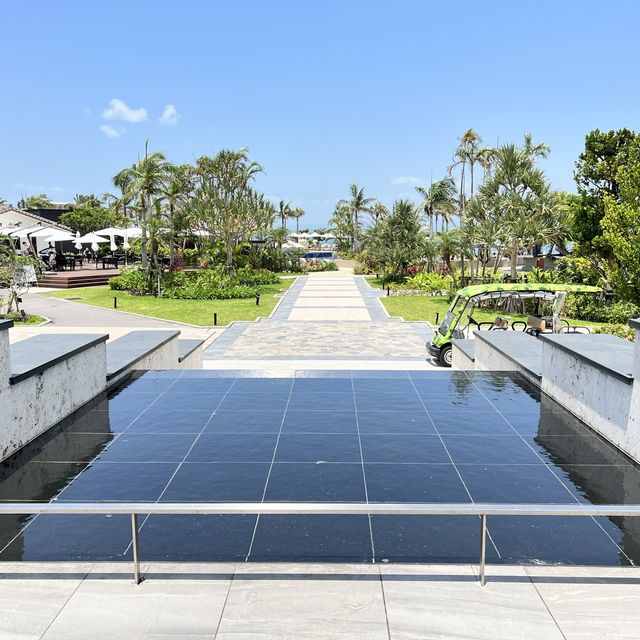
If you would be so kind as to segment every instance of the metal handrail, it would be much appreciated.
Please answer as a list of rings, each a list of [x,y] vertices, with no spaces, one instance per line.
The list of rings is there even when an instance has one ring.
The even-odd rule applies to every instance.
[[[483,587],[486,582],[486,541],[488,516],[518,516],[551,517],[555,516],[596,517],[631,517],[640,516],[640,505],[542,504],[444,503],[304,503],[297,502],[279,503],[120,503],[77,503],[59,502],[39,503],[0,503],[0,515],[31,515],[35,514],[86,515],[122,514],[131,516],[134,580],[137,585],[141,582],[139,545],[137,519],[138,515],[421,515],[480,516],[480,543],[479,582]]]

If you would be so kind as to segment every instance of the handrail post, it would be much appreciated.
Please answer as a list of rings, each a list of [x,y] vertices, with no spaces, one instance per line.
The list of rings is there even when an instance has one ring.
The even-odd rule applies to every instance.
[[[480,586],[485,586],[486,581],[485,576],[486,550],[486,522],[487,518],[486,514],[481,514],[480,549],[479,574],[479,582]]]
[[[138,538],[137,514],[132,512],[131,516],[132,536],[133,569],[134,571],[134,583],[138,586],[141,582],[139,557]]]

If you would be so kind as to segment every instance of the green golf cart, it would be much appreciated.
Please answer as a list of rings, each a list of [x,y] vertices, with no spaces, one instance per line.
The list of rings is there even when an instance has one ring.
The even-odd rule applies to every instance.
[[[485,330],[521,330],[531,334],[568,332],[585,333],[591,332],[588,327],[571,327],[568,321],[561,319],[560,315],[567,293],[602,293],[602,289],[593,286],[581,285],[529,283],[525,284],[488,284],[468,286],[458,291],[444,319],[436,331],[431,341],[426,344],[427,352],[443,366],[450,367],[452,362],[452,339],[468,337],[472,329]],[[508,316],[498,315],[493,322],[477,322],[472,315],[479,302],[499,299],[513,301],[512,308],[517,307],[517,302],[526,299],[537,299],[537,314],[528,316],[527,320],[512,321]],[[543,316],[541,313],[543,303],[552,303],[552,316]]]

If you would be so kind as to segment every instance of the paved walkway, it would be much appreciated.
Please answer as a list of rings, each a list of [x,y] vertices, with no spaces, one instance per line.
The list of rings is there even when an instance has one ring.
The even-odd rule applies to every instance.
[[[0,639],[83,640],[87,638],[118,640],[204,638],[223,640],[324,640],[331,639],[394,640],[440,639],[453,640],[589,640],[638,638],[640,626],[640,583],[636,568],[609,569],[565,567],[490,567],[489,582],[482,588],[476,582],[476,567],[467,565],[372,565],[156,564],[144,565],[146,580],[137,586],[132,583],[128,565],[90,564],[6,564],[0,566]]]
[[[432,332],[427,324],[419,322],[405,323],[396,318],[389,318],[377,298],[383,293],[369,287],[362,277],[353,275],[349,272],[324,272],[299,278],[287,293],[272,317],[253,323],[236,323],[215,340],[205,352],[205,368],[242,369],[267,368],[271,369],[314,368],[327,369],[370,368],[431,368],[432,364],[427,361],[424,344]]]
[[[10,333],[11,342],[43,333],[80,333],[79,328],[88,328],[109,334],[111,338],[116,338],[134,329],[173,329],[181,331],[182,337],[206,339],[215,334],[222,333],[222,329],[214,330],[204,327],[194,327],[177,323],[86,305],[50,297],[44,294],[52,290],[48,289],[42,292],[30,293],[23,296],[22,307],[29,313],[43,316],[51,320],[49,324],[42,326],[15,326]],[[68,290],[69,297],[73,297],[73,290]]]

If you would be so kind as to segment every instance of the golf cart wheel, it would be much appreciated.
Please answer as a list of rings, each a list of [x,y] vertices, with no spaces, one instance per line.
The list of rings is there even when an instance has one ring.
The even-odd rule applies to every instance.
[[[442,366],[451,368],[452,364],[452,345],[445,345],[441,350],[439,356],[439,362]]]

